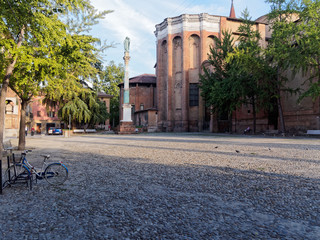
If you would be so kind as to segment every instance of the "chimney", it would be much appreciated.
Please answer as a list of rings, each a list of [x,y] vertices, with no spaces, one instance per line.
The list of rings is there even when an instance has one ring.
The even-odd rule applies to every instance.
[[[232,3],[229,17],[232,18],[236,18],[234,7],[233,2],[233,0],[232,1]]]

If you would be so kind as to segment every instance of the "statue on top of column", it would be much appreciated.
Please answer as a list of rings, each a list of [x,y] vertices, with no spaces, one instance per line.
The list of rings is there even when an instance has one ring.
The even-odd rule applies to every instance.
[[[128,37],[126,37],[124,41],[124,46],[125,52],[129,52],[130,44],[130,38]]]

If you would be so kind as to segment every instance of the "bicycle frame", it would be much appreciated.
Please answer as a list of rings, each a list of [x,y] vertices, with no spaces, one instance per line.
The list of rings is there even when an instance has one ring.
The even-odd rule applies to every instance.
[[[10,186],[12,184],[18,183],[19,180],[29,183],[30,191],[32,188],[32,184],[33,180],[44,179],[51,185],[58,185],[62,184],[67,180],[68,176],[68,169],[61,161],[57,162],[53,162],[47,163],[46,160],[50,158],[50,155],[40,155],[44,158],[41,170],[37,170],[32,164],[30,164],[25,155],[32,150],[26,150],[21,153],[21,158],[19,162],[16,162],[6,170],[7,177],[6,178],[6,186]],[[13,175],[13,177],[10,176],[11,172]]]
[[[44,156],[44,160],[41,169],[41,171],[38,171],[34,166],[30,164],[26,157],[26,153],[28,152],[24,152],[23,154],[22,152],[22,157],[21,164],[27,168],[30,173],[31,174],[35,174],[37,177],[38,178],[42,179],[43,175],[45,169],[49,164],[46,163],[46,159],[47,159],[51,156]]]

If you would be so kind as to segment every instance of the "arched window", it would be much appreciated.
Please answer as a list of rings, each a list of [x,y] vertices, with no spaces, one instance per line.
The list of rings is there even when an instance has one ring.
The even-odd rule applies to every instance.
[[[216,40],[215,42],[216,37],[214,36],[209,36],[206,41],[206,50],[207,54],[210,54],[210,50],[211,48],[215,48],[216,44]]]
[[[14,110],[14,104],[12,100],[6,100],[6,103],[5,114],[13,114]]]
[[[200,37],[196,35],[192,35],[189,39],[190,58],[190,68],[195,69],[199,68],[200,62]]]
[[[173,69],[174,73],[181,72],[182,70],[182,38],[180,37],[175,37],[173,40]]]

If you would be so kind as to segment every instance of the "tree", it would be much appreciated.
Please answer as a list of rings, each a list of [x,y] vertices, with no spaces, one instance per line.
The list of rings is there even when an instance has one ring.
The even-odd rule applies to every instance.
[[[65,93],[65,90],[73,91],[80,88],[77,83],[80,77],[86,77],[94,74],[91,68],[87,68],[92,65],[91,57],[95,54],[91,51],[95,47],[91,44],[98,41],[97,39],[78,33],[92,25],[99,18],[103,17],[107,12],[97,14],[93,7],[88,1],[82,0],[43,0],[29,1],[25,0],[15,1],[6,1],[0,0],[0,50],[0,56],[1,62],[0,73],[3,80],[2,83],[0,103],[0,151],[2,151],[4,124],[4,109],[7,89],[9,85],[13,88],[22,99],[23,107],[39,89],[39,82],[44,82],[48,92],[53,89],[60,87],[60,93]],[[72,23],[71,19],[77,17],[82,20],[80,24],[76,25],[66,24],[63,22],[69,19],[68,23]],[[23,147],[23,143],[19,143],[19,147]],[[24,125],[23,121],[19,129]],[[65,85],[72,88],[65,88]]]
[[[68,122],[71,116],[72,126],[75,127],[81,125],[85,125],[89,127],[94,127],[97,123],[105,121],[109,116],[105,104],[99,100],[96,92],[89,88],[83,88],[81,92],[74,94],[72,99],[64,103],[60,106],[59,113],[59,117],[66,122]]]
[[[241,24],[238,29],[239,35],[237,47],[233,47],[233,40],[230,33],[224,31],[222,40],[216,39],[216,47],[211,50],[209,57],[209,63],[211,70],[204,68],[204,74],[200,76],[202,94],[207,104],[212,107],[213,111],[219,115],[226,111],[228,111],[230,123],[232,119],[232,114],[239,106],[250,104],[253,110],[253,128],[255,134],[256,130],[256,116],[258,111],[262,109],[270,109],[272,105],[270,99],[274,91],[274,85],[269,83],[274,82],[274,73],[273,69],[265,58],[263,50],[259,43],[261,39],[260,34],[258,30],[254,30],[255,22],[251,21],[247,8],[242,14]]]
[[[272,75],[270,75],[271,69],[263,54],[263,50],[259,43],[261,37],[258,30],[254,30],[255,22],[251,21],[248,10],[246,8],[242,14],[241,23],[238,29],[239,35],[238,41],[239,45],[235,48],[233,53],[229,53],[228,61],[233,61],[232,75],[233,79],[232,80],[234,91],[238,91],[240,95],[241,103],[246,105],[248,104],[252,105],[253,115],[253,131],[256,132],[256,118],[257,112],[261,109],[265,109],[270,108],[270,104],[268,104],[270,95],[269,93],[274,91],[273,85],[265,84]]]
[[[233,52],[234,48],[233,44],[234,40],[232,36],[231,32],[223,31],[222,34],[222,39],[215,38],[215,47],[210,47],[210,53],[208,56],[208,67],[204,66],[203,67],[204,74],[200,74],[200,85],[201,93],[206,103],[206,105],[212,109],[212,112],[218,114],[219,116],[227,114],[230,124],[229,128],[231,132],[232,130],[231,126],[232,122],[232,112],[240,105],[239,98],[240,100],[240,95],[238,91],[234,91],[235,89],[232,81],[233,77],[232,74],[233,74],[232,70],[234,66],[232,61],[226,61],[229,54]]]
[[[123,82],[124,76],[124,68],[122,64],[117,65],[112,61],[104,68],[104,73],[100,82],[97,84],[98,88],[103,90],[104,92],[113,96],[110,101],[110,118],[113,127],[119,124],[119,108],[120,89],[118,85],[122,82]]]
[[[305,97],[312,97],[314,100],[320,96],[320,20],[320,0],[313,1],[309,0],[304,0],[302,4],[300,9],[299,20],[296,24],[296,29],[294,39],[296,46],[297,53],[294,59],[296,60],[294,63],[297,71],[302,70],[305,75],[308,75],[308,81],[309,87],[306,92],[301,95],[301,99]]]
[[[276,86],[276,90],[274,92],[274,97],[277,99],[278,113],[280,121],[281,131],[283,135],[286,133],[285,123],[283,114],[283,110],[281,100],[281,92],[286,91],[293,93],[297,92],[297,90],[286,87],[286,83],[289,81],[285,74],[286,70],[292,68],[292,64],[295,60],[294,58],[296,49],[293,43],[293,37],[295,33],[296,24],[294,21],[297,17],[297,1],[291,0],[266,0],[266,2],[271,4],[271,11],[268,15],[270,26],[272,30],[272,33],[266,53],[267,58],[270,60],[270,64],[275,68],[276,73],[276,77],[274,85]]]
[[[19,140],[18,149],[22,151],[25,147],[25,132],[26,112],[26,108],[33,96],[37,95],[41,88],[40,83],[43,81],[44,73],[50,65],[49,63],[51,60],[47,58],[43,58],[39,57],[38,58],[32,57],[31,62],[29,58],[21,59],[17,63],[12,76],[9,82],[9,87],[17,94],[21,101],[21,112],[19,134]],[[41,55],[38,51],[35,55]]]
[[[106,110],[100,103],[97,97],[97,93],[88,87],[87,82],[96,80],[101,74],[100,61],[98,57],[99,50],[95,47],[95,43],[99,40],[88,35],[73,33],[73,34],[69,36],[70,41],[67,41],[56,54],[57,58],[63,58],[62,65],[65,70],[65,76],[53,76],[54,81],[48,81],[44,90],[45,100],[44,102],[49,106],[59,106],[59,115],[63,120],[68,121],[70,115],[73,123],[72,126],[75,127],[77,123],[84,123],[92,125],[98,122],[93,122],[95,118],[99,122],[105,121],[108,116],[104,113]]]

